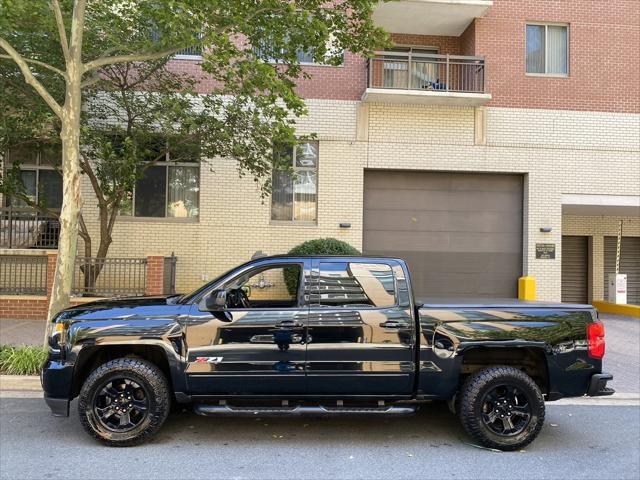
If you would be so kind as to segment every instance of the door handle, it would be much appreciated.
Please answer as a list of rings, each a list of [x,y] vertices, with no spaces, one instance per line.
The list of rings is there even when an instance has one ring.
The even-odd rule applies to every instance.
[[[391,329],[396,329],[403,328],[404,324],[400,322],[393,320],[388,320],[390,321],[383,322],[378,325],[381,327]]]
[[[294,320],[282,320],[284,321],[277,322],[274,326],[281,328],[304,328],[304,324]]]

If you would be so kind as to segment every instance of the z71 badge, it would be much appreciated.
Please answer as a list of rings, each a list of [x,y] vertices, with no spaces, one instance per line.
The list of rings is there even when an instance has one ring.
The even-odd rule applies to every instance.
[[[196,363],[202,363],[217,364],[222,362],[223,358],[224,357],[196,357],[195,362]]]

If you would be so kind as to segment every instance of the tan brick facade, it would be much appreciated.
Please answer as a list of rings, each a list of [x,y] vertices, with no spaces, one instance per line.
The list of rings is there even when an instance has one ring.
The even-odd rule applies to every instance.
[[[169,255],[173,250],[178,257],[177,289],[183,291],[194,288],[240,262],[247,260],[257,251],[273,254],[281,253],[307,239],[331,236],[345,240],[358,248],[362,247],[362,221],[363,177],[365,168],[386,169],[520,173],[525,176],[523,273],[538,278],[538,298],[546,300],[560,300],[560,249],[563,226],[561,195],[571,193],[637,195],[640,175],[640,116],[628,114],[497,108],[486,108],[486,146],[474,143],[475,120],[474,109],[465,107],[433,107],[418,105],[373,104],[359,111],[359,102],[309,100],[310,115],[298,124],[300,133],[317,132],[319,141],[318,225],[272,224],[269,200],[262,202],[253,180],[238,179],[234,161],[227,159],[212,160],[213,171],[203,165],[201,172],[201,214],[198,222],[163,219],[154,220],[122,218],[116,225],[111,255],[144,256],[150,251]],[[535,260],[535,242],[557,243],[557,260]],[[92,202],[89,186],[85,185],[85,204]],[[552,233],[540,233],[540,227],[552,227]],[[350,223],[352,228],[340,229],[340,222]]]

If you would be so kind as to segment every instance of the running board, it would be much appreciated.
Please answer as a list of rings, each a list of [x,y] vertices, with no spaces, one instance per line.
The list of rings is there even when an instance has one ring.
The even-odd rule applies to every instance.
[[[366,408],[356,407],[331,407],[319,406],[247,407],[236,407],[224,404],[220,405],[200,404],[193,407],[196,414],[207,416],[315,416],[342,416],[365,415],[408,415],[416,412],[416,407],[410,406],[391,406]]]

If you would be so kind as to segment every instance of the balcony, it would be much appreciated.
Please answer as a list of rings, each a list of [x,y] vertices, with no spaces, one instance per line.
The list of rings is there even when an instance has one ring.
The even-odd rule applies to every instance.
[[[54,216],[42,213],[30,208],[2,207],[0,210],[0,249],[9,248],[16,248],[23,249],[28,248],[51,249],[57,249],[60,230],[60,224],[58,218]]]
[[[410,34],[427,35],[460,36],[474,19],[483,15],[492,5],[493,1],[477,0],[402,0],[388,3],[379,2],[375,8],[373,15],[374,22],[379,26],[390,32]]]
[[[485,92],[485,58],[467,56],[393,52],[376,52],[375,56],[368,61],[368,86],[362,98],[362,102],[369,102],[475,106],[483,105],[491,99],[491,95]]]

